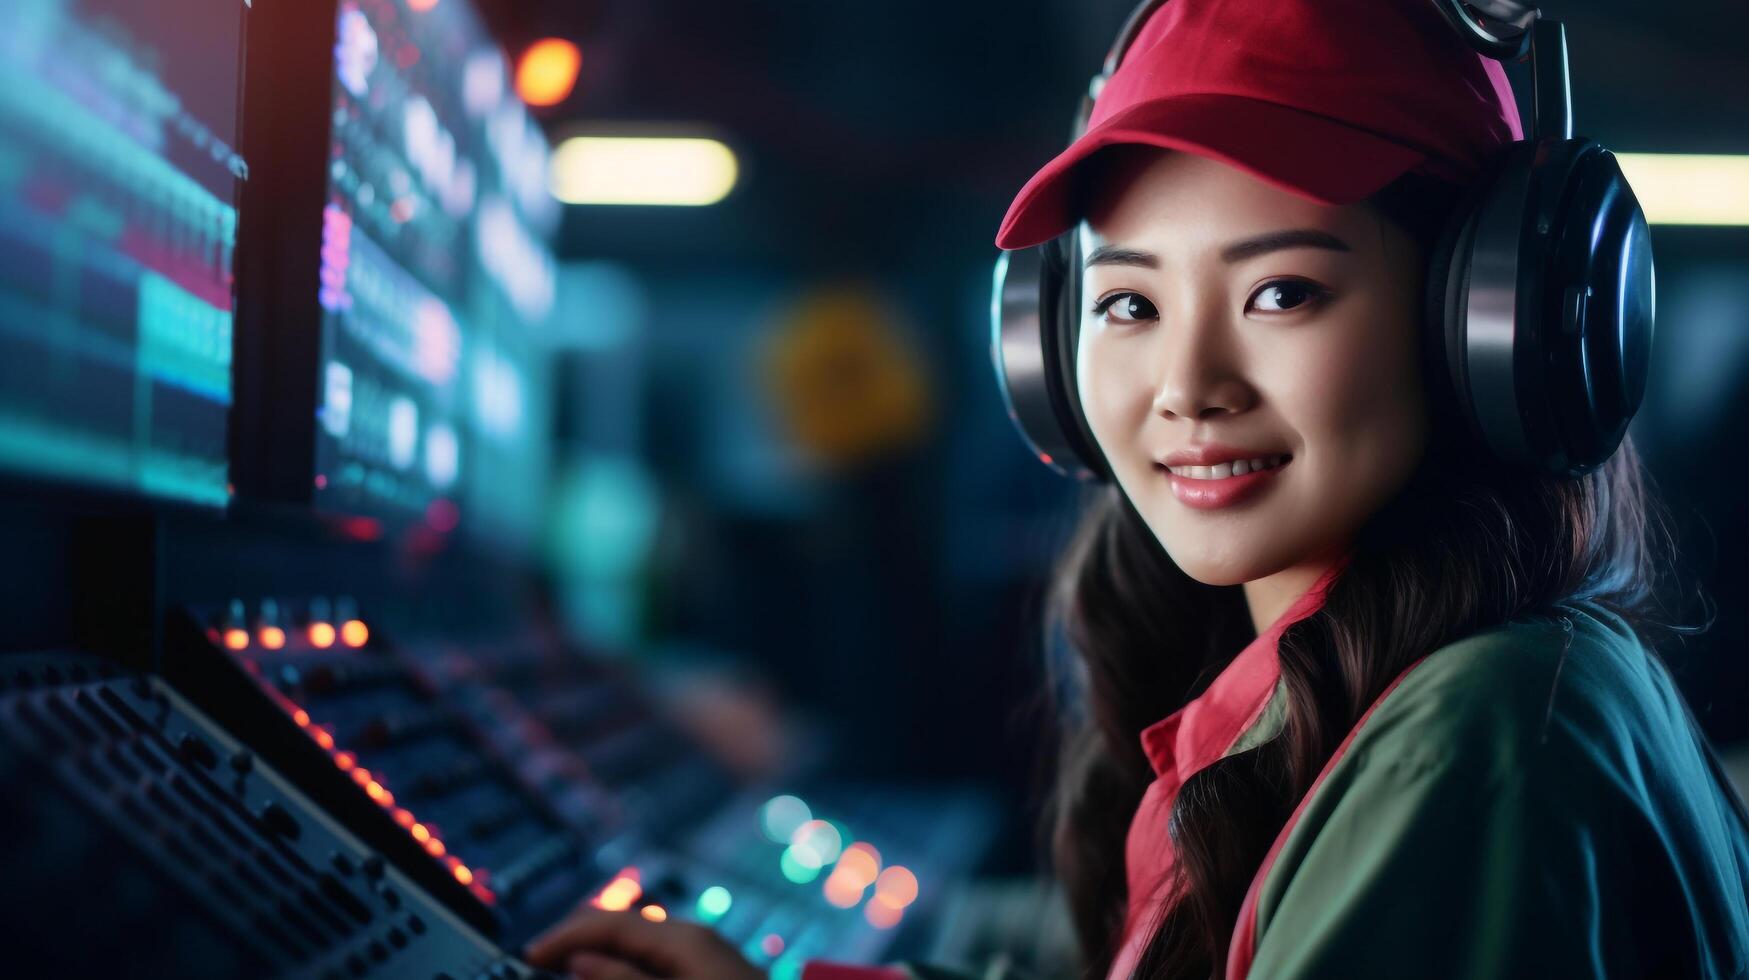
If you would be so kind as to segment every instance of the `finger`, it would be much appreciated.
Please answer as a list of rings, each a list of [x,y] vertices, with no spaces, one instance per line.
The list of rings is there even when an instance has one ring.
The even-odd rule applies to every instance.
[[[536,966],[555,966],[570,952],[582,950],[614,953],[626,958],[644,961],[672,959],[666,952],[681,936],[635,914],[589,908],[578,911],[531,941],[526,948],[526,960]]]
[[[570,955],[566,962],[566,967],[570,974],[580,980],[653,980],[650,976],[623,960],[590,952],[578,952]]]

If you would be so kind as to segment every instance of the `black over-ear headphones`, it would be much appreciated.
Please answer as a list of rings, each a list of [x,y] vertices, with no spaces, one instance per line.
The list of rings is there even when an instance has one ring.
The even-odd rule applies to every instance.
[[[1428,259],[1425,300],[1435,397],[1461,418],[1486,452],[1503,463],[1558,476],[1581,476],[1597,468],[1615,452],[1643,398],[1654,326],[1654,276],[1649,227],[1613,154],[1591,139],[1573,137],[1565,35],[1561,23],[1516,0],[1431,0],[1464,40],[1489,58],[1522,62],[1529,52],[1534,89],[1532,137],[1509,146],[1475,182],[1455,208]],[[1080,244],[1074,228],[1049,243],[1001,254],[996,263],[992,307],[992,358],[1010,417],[1036,456],[1059,472],[1087,480],[1108,480],[1111,474],[1083,414],[1076,379],[1075,359],[1080,321]],[[1166,0],[1143,0],[1129,18],[1080,106],[1071,141],[1085,132],[1094,101],[1147,20]]]

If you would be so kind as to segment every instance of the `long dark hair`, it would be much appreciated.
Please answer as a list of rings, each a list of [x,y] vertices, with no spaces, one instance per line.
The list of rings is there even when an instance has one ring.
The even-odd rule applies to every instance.
[[[1184,782],[1168,820],[1177,858],[1163,913],[1156,921],[1135,978],[1217,978],[1224,972],[1228,941],[1245,893],[1269,846],[1334,749],[1385,686],[1418,657],[1475,632],[1582,597],[1620,614],[1653,649],[1652,629],[1692,632],[1659,619],[1673,547],[1667,518],[1653,493],[1630,438],[1603,467],[1578,480],[1526,476],[1493,464],[1450,412],[1434,411],[1428,451],[1405,488],[1364,525],[1319,611],[1287,628],[1278,644],[1288,708],[1281,733],[1267,742],[1217,761]],[[1052,818],[1052,853],[1085,955],[1085,977],[1105,977],[1119,944],[1128,902],[1123,849],[1130,821],[1153,774],[1139,744],[1139,732],[1194,698],[1255,635],[1241,587],[1202,585],[1176,567],[1119,487],[1096,488],[1055,575],[1049,610],[1051,625],[1075,652],[1072,703],[1062,705],[1063,732]],[[1462,189],[1409,174],[1369,200],[1382,216],[1404,228],[1426,256]]]

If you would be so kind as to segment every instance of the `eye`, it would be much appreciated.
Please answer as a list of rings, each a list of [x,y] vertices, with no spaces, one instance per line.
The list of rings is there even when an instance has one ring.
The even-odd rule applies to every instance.
[[[1110,311],[1116,310],[1117,316],[1108,318],[1119,323],[1127,323],[1156,318],[1159,313],[1150,302],[1139,294],[1132,292],[1120,292],[1111,294],[1099,300],[1094,306],[1091,312],[1096,317],[1107,318]]]
[[[1277,279],[1267,283],[1253,294],[1253,299],[1273,293],[1277,296],[1276,307],[1272,309],[1264,309],[1263,312],[1294,312],[1314,305],[1326,296],[1326,291],[1312,283],[1303,280],[1285,279]]]

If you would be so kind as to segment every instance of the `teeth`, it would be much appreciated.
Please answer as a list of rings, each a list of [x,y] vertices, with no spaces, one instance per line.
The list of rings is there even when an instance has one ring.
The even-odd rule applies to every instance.
[[[1167,468],[1172,474],[1193,479],[1206,480],[1216,480],[1277,467],[1288,458],[1285,454],[1235,461],[1208,466],[1180,466]]]

